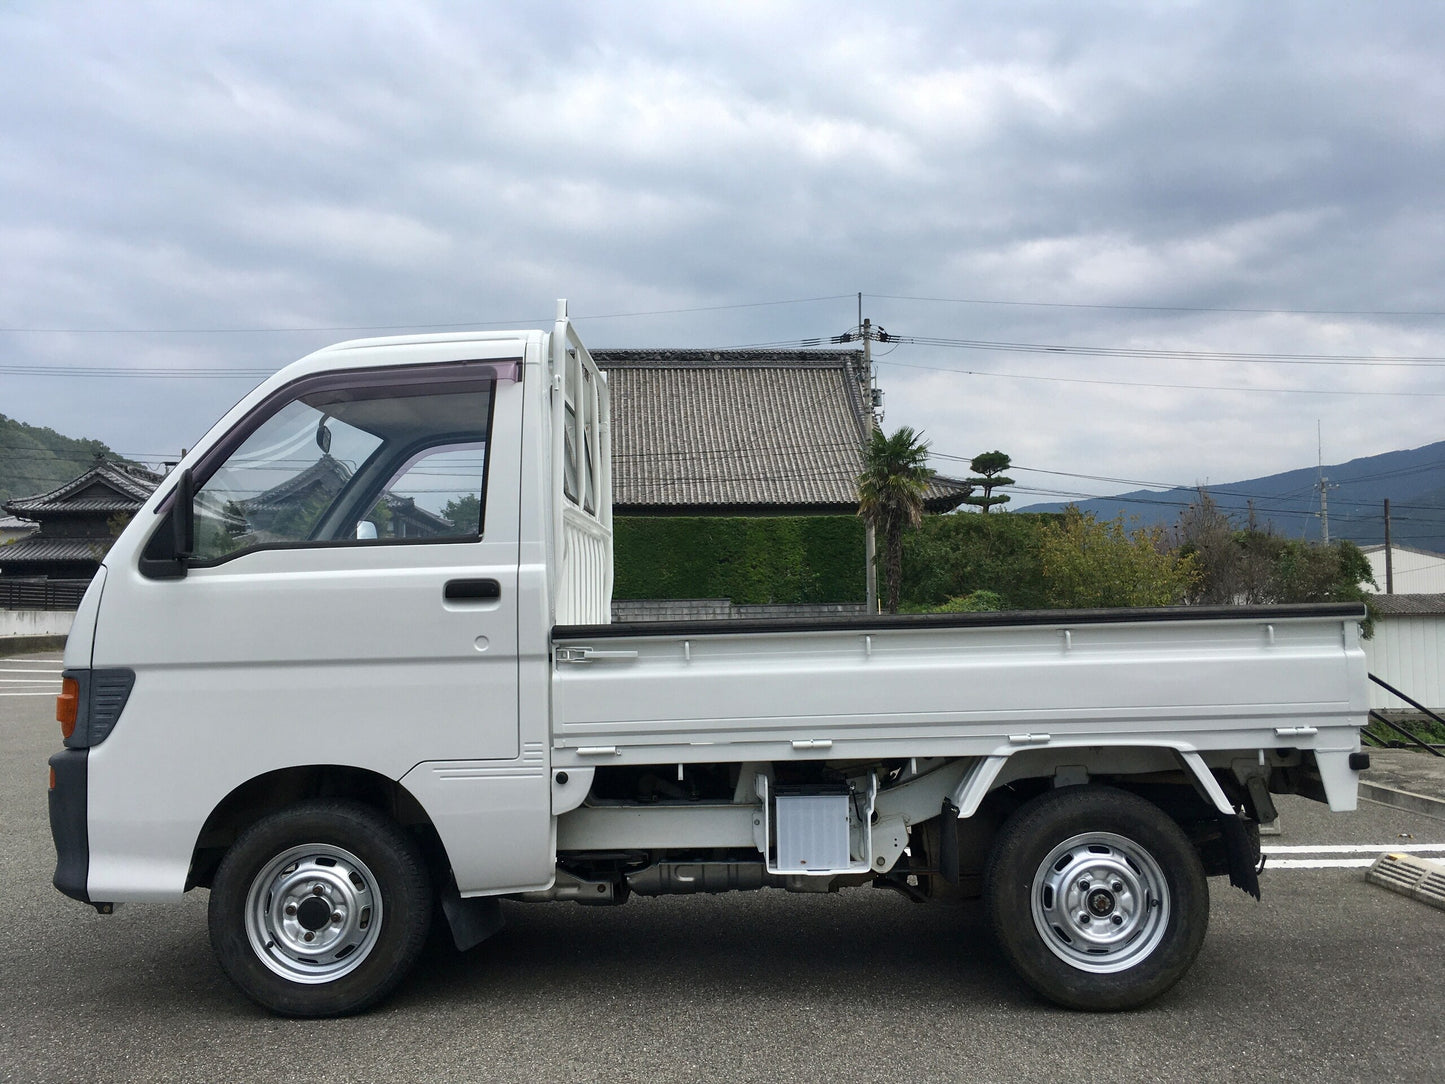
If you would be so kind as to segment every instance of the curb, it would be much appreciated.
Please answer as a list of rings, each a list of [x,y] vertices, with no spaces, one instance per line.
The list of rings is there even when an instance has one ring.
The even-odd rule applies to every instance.
[[[1445,819],[1445,800],[1385,786],[1361,780],[1358,785],[1360,797],[1373,802],[1439,819]]]

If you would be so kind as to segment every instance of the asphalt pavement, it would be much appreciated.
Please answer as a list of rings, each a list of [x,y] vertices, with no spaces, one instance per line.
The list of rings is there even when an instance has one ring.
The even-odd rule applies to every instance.
[[[52,889],[53,854],[46,819],[46,758],[60,743],[52,717],[58,656],[0,658],[0,1080],[356,1081],[713,1080],[1138,1080],[1441,1081],[1445,1067],[1445,912],[1366,883],[1362,866],[1387,848],[1445,858],[1445,820],[1367,801],[1353,814],[1336,814],[1302,799],[1280,798],[1282,835],[1268,839],[1261,903],[1213,879],[1211,929],[1196,965],[1179,985],[1147,1009],[1113,1016],[1059,1010],[1033,996],[1003,963],[977,906],[915,905],[893,894],[864,888],[820,898],[775,892],[635,900],[612,910],[564,904],[508,905],[508,928],[464,956],[437,944],[395,996],[365,1016],[335,1021],[278,1020],[247,1002],[221,975],[206,944],[204,891],[171,905],[132,905],[103,917]]]

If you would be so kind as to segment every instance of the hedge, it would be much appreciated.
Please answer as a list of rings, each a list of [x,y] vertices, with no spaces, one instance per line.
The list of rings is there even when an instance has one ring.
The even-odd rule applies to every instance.
[[[627,517],[614,520],[615,570],[614,598],[623,599],[658,599],[728,598],[737,605],[862,602],[866,599],[863,522],[854,516],[810,516],[800,517]]]

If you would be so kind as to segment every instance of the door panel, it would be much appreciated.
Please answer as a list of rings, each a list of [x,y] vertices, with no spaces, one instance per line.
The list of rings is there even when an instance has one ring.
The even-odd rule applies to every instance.
[[[197,543],[202,559],[178,579],[151,579],[139,572],[138,545],[109,563],[104,604],[97,624],[94,665],[130,666],[137,674],[131,698],[113,737],[92,751],[90,830],[97,859],[92,881],[172,886],[207,815],[237,786],[261,774],[296,765],[349,765],[399,779],[423,761],[480,762],[523,769],[518,723],[518,515],[521,384],[503,378],[489,381],[486,416],[470,417],[477,381],[452,381],[463,411],[448,412],[446,381],[397,410],[388,406],[372,369],[366,396],[329,403],[330,450],[310,419],[281,433],[251,426],[273,458],[231,469],[248,445],[240,443],[196,481]],[[485,464],[475,458],[477,501],[471,509],[456,508],[458,447],[486,450]],[[347,424],[381,438],[361,456],[342,461]],[[439,422],[431,433],[413,410],[425,397]],[[488,584],[461,597],[448,597],[448,584]],[[156,797],[136,793],[136,779],[154,779]],[[280,499],[329,474],[290,506]],[[420,366],[411,366],[398,386],[403,399]],[[427,443],[448,453],[426,464]]]

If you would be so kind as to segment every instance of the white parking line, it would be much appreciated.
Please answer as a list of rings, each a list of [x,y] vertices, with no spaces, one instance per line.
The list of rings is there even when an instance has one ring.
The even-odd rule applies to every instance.
[[[1375,854],[1400,851],[1407,852],[1445,852],[1445,844],[1419,844],[1412,842],[1397,841],[1393,843],[1381,845],[1318,845],[1314,846],[1300,845],[1270,846],[1262,847],[1263,853],[1271,855],[1278,854],[1333,854],[1366,853]]]
[[[1375,858],[1360,858],[1358,859],[1281,859],[1268,861],[1265,867],[1265,872],[1278,869],[1313,869],[1336,868],[1367,868],[1374,864]]]
[[[1266,859],[1265,870],[1298,869],[1346,869],[1371,867],[1380,855],[1390,853],[1420,855],[1445,853],[1445,844],[1419,844],[1411,842],[1398,841],[1383,845],[1284,845],[1263,847],[1262,852]],[[1364,855],[1364,857],[1320,857],[1325,855]]]

